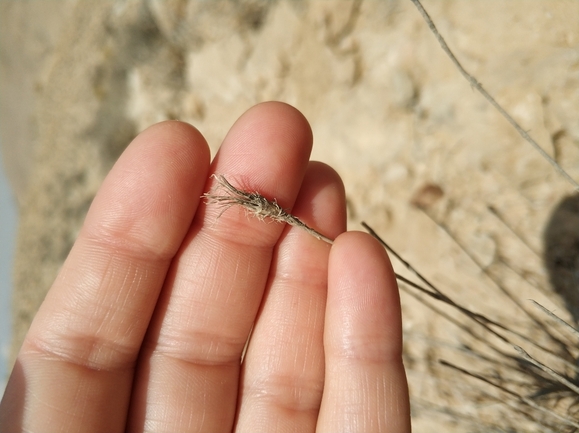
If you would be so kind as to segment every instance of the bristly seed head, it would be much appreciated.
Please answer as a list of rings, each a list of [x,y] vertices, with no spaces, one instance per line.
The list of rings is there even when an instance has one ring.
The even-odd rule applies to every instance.
[[[225,207],[219,216],[231,206],[236,205],[242,206],[250,214],[261,220],[268,218],[277,222],[283,222],[303,229],[316,238],[332,244],[333,240],[321,234],[308,226],[296,217],[286,211],[278,204],[276,200],[269,200],[257,192],[250,193],[236,188],[222,175],[213,174],[212,177],[219,183],[211,192],[205,193],[202,197],[206,199],[207,203],[214,203],[219,205]],[[216,194],[220,190],[224,190],[225,195]]]

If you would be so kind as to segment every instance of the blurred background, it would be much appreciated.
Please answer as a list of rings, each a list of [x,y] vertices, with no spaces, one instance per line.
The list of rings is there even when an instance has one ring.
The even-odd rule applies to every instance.
[[[12,274],[13,256],[15,244],[17,211],[15,202],[5,174],[3,162],[0,166],[0,391],[3,392],[5,385],[5,381],[8,371],[8,359],[11,340],[11,306]]]
[[[105,0],[91,3],[78,0],[8,1],[0,2],[0,130],[4,164],[20,213],[14,260],[2,256],[2,270],[13,265],[12,339],[11,363],[35,313],[75,239],[91,200],[109,169],[132,138],[150,124],[170,118],[191,122],[205,135],[214,153],[232,123],[249,107],[264,100],[281,100],[296,106],[310,121],[315,139],[313,158],[331,164],[344,179],[348,196],[349,229],[360,229],[364,220],[428,278],[465,307],[480,312],[527,337],[517,343],[538,342],[554,349],[556,368],[572,378],[578,344],[566,334],[556,343],[543,325],[544,317],[528,311],[531,298],[573,323],[578,316],[579,235],[573,187],[563,180],[461,76],[442,50],[410,0]],[[579,179],[579,4],[572,0],[424,0],[424,5],[460,61],[574,179]],[[455,310],[431,305],[402,284],[406,363],[413,400],[414,432],[491,431],[527,432],[545,431],[526,407],[508,408],[504,394],[440,365],[441,358],[502,380],[523,396],[552,395],[557,386],[528,368],[512,348],[460,320]],[[3,203],[0,216],[10,239],[14,214]],[[398,262],[396,271],[412,277]],[[567,426],[553,426],[552,431],[563,432]],[[565,275],[566,281],[555,281],[553,275]],[[2,320],[8,302],[2,297]],[[3,297],[9,284],[2,282]],[[488,342],[502,350],[489,349]]]

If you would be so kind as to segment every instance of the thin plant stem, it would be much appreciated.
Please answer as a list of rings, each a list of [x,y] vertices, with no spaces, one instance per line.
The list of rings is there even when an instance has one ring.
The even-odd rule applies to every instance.
[[[563,325],[563,327],[569,330],[577,337],[579,337],[579,330],[575,328],[568,323],[552,312],[550,311],[539,303],[533,300],[530,301],[532,302],[545,313],[554,319],[554,320]]]
[[[473,75],[467,72],[449,48],[441,34],[438,31],[433,21],[424,8],[419,0],[411,0],[419,11],[423,17],[432,32],[438,41],[444,52],[448,55],[452,62],[467,81],[506,119],[515,129],[521,136],[525,140],[548,162],[554,167],[556,171],[572,185],[579,192],[579,183],[576,181],[530,136],[498,102],[486,91]]]
[[[574,420],[569,419],[547,408],[540,406],[531,399],[521,395],[481,375],[458,366],[444,360],[438,361],[443,365],[461,372],[469,376],[485,382],[494,387],[508,394],[517,399],[521,403],[557,419],[561,421],[567,425],[579,428],[579,424]]]

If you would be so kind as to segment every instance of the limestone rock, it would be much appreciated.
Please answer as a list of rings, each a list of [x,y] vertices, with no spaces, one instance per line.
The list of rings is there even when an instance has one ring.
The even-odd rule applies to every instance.
[[[466,305],[495,318],[520,314],[489,281],[489,271],[523,299],[535,298],[550,308],[558,299],[510,275],[505,263],[546,287],[548,279],[541,262],[542,233],[556,204],[573,191],[458,74],[410,1],[310,0],[106,0],[95,2],[62,0],[38,2],[0,2],[2,90],[0,104],[3,153],[21,210],[14,278],[14,354],[73,242],[102,179],[133,136],[154,122],[176,118],[195,124],[215,151],[233,121],[252,104],[271,99],[283,100],[299,108],[311,122],[315,138],[314,158],[333,165],[345,180],[352,230],[364,219],[414,264]],[[457,58],[575,178],[579,178],[579,3],[561,0],[490,2],[483,0],[423,1]],[[430,401],[443,408],[463,405],[470,414],[476,412],[474,401],[469,404],[455,378],[427,361],[440,357],[440,346],[464,341],[459,331],[410,296],[402,296],[409,376],[412,392],[420,398],[414,409],[414,431],[451,431],[457,419],[429,413]],[[412,206],[415,194],[425,185],[436,185],[442,192],[425,207]]]

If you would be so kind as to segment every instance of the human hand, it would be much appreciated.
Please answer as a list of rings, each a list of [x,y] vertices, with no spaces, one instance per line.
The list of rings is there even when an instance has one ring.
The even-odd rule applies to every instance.
[[[338,175],[325,164],[308,162],[312,144],[311,130],[300,112],[282,103],[265,103],[248,110],[233,126],[211,165],[207,143],[197,130],[181,122],[165,122],[147,129],[131,143],[104,182],[91,207],[76,242],[32,324],[24,342],[0,407],[0,432],[112,432],[123,431],[186,432],[410,432],[408,393],[402,360],[400,307],[395,279],[384,249],[367,234],[346,231],[345,193]],[[336,239],[332,247],[297,228],[250,218],[236,206],[225,211],[199,197],[214,184],[211,173],[225,174],[232,183],[271,198],[322,233]],[[242,364],[241,357],[250,332],[251,336]]]

